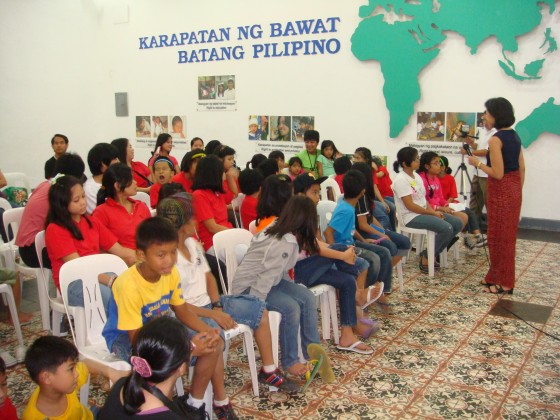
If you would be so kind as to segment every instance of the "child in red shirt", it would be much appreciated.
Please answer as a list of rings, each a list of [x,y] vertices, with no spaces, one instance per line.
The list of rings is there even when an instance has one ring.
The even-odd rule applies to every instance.
[[[154,160],[153,169],[154,184],[150,190],[150,203],[151,207],[155,209],[159,200],[159,193],[162,185],[171,182],[172,177],[175,173],[174,165],[172,161],[168,157],[160,156]]]
[[[257,218],[257,206],[263,180],[263,175],[259,170],[249,169],[245,169],[240,174],[239,179],[239,183],[241,191],[245,196],[240,206],[240,215],[243,228],[249,230],[249,224]]]
[[[228,220],[227,206],[225,202],[222,178],[223,173],[223,163],[217,156],[209,155],[200,160],[197,167],[194,180],[192,187],[193,193],[193,202],[196,218],[199,223],[198,228],[198,236],[204,247],[205,251],[211,255],[214,255],[213,246],[213,235],[220,231],[232,228],[231,224]]]
[[[45,239],[47,250],[52,266],[52,274],[55,285],[60,291],[59,278],[60,269],[65,262],[84,256],[99,254],[101,249],[121,257],[131,266],[137,259],[134,251],[123,247],[117,242],[117,238],[103,225],[96,219],[86,215],[86,200],[84,191],[79,180],[71,176],[63,176],[55,180],[49,191],[49,212],[47,216],[47,226],[45,234]],[[69,285],[68,292],[69,300],[68,304],[72,306],[83,306],[83,298],[81,281],[74,281]],[[112,277],[103,273],[99,278],[103,300],[107,305],[110,294],[110,290],[108,286],[111,282]]]
[[[338,184],[342,193],[344,192],[342,182],[344,175],[352,168],[352,162],[347,156],[343,156],[338,158],[334,161],[333,165],[336,175],[334,179]]]
[[[98,199],[97,206],[92,215],[92,217],[97,219],[115,235],[119,243],[124,247],[136,250],[136,241],[135,236],[137,226],[145,219],[151,217],[150,211],[146,204],[130,198],[137,194],[137,186],[130,168],[121,162],[110,166],[104,174],[102,180],[102,187],[98,193]]]
[[[192,193],[192,185],[198,162],[202,157],[206,156],[204,150],[200,149],[193,149],[184,155],[181,164],[181,172],[172,177],[172,182],[181,184],[186,192]]]

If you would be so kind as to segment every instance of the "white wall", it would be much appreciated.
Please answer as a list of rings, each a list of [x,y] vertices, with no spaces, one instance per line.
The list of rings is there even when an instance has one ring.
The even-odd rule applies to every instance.
[[[41,180],[44,161],[50,156],[50,139],[56,131],[69,135],[72,150],[84,157],[94,143],[123,136],[134,138],[134,115],[187,114],[186,137],[200,136],[207,141],[216,138],[237,149],[239,164],[249,160],[256,146],[246,139],[248,114],[283,115],[314,115],[322,138],[331,138],[345,153],[364,145],[392,160],[400,147],[415,139],[414,117],[396,140],[389,139],[388,113],[382,94],[383,79],[377,62],[359,62],[350,52],[350,38],[359,21],[358,10],[365,0],[309,0],[305,2],[287,0],[280,5],[259,1],[117,0],[0,0],[0,44],[2,60],[0,66],[0,126],[2,130],[0,167],[4,172],[25,171],[37,182]],[[421,75],[422,97],[416,106],[415,111],[479,111],[488,97],[504,96],[512,101],[519,120],[552,95],[560,101],[560,53],[548,57],[541,80],[519,83],[505,76],[497,64],[502,52],[494,40],[487,40],[473,57],[459,35],[449,33],[439,55]],[[247,25],[260,23],[265,30],[270,22],[340,16],[339,31],[326,37],[337,37],[343,45],[337,55],[307,56],[200,63],[177,64],[177,50],[191,47],[138,50],[138,37],[229,26]],[[555,209],[560,207],[555,180],[555,160],[560,154],[560,138],[545,134],[525,151],[527,173],[522,214],[526,217],[560,220]],[[197,112],[197,76],[235,74],[238,106],[235,112]],[[516,58],[533,55],[529,47],[538,47],[550,18],[544,13],[545,19],[541,28],[518,40],[522,48]],[[114,92],[129,92],[129,117],[115,117]],[[552,23],[555,37],[560,40],[560,21],[557,7]],[[148,160],[148,149],[136,149],[137,160]],[[290,39],[270,40],[266,35],[261,42],[282,42]],[[129,17],[127,23],[113,23],[124,15]],[[252,42],[243,41],[247,53]],[[175,154],[179,159],[184,151],[176,150]],[[456,167],[459,162],[452,159],[451,164]]]

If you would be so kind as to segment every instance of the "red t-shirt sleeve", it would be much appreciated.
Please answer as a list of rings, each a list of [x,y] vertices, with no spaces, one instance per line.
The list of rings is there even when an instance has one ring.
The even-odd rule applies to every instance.
[[[93,218],[97,220],[103,225],[107,226],[109,223],[110,218],[106,210],[107,206],[106,204],[98,205],[92,214],[91,218]]]
[[[161,184],[154,184],[150,189],[150,203],[151,207],[155,209],[157,206],[158,201],[159,197],[159,193],[161,188]]]
[[[48,251],[49,257],[51,260],[56,259],[60,259],[77,251],[75,246],[74,239],[70,231],[54,223],[50,223],[47,228],[45,234],[45,240]]]

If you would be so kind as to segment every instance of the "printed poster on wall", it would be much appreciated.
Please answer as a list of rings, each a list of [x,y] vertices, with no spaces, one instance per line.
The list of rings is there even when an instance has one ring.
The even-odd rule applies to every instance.
[[[268,154],[272,150],[280,150],[287,156],[291,156],[296,154],[303,150],[303,136],[305,131],[315,129],[315,116],[308,116],[250,115],[248,119],[248,141],[257,141],[256,148],[256,153]]]
[[[222,75],[220,76],[199,76],[197,86],[198,92],[197,111],[233,111],[237,110],[236,88],[235,75]]]
[[[135,117],[135,137],[136,143],[135,147],[154,148],[158,136],[163,133],[168,133],[173,137],[173,146],[182,149],[187,149],[186,130],[186,115],[141,115]]]
[[[475,138],[477,130],[477,114],[474,112],[445,112],[434,111],[430,112],[417,112],[417,131],[416,142],[409,142],[409,146],[417,148],[420,153],[432,151],[442,155],[461,155],[460,151],[463,143],[467,137]]]

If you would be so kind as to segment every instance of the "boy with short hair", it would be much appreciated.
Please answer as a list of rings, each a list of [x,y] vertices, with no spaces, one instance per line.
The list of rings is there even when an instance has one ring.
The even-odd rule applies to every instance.
[[[249,326],[254,332],[255,341],[260,352],[262,361],[262,367],[258,375],[259,382],[276,387],[287,393],[295,393],[299,391],[299,386],[285,378],[282,373],[274,363],[272,348],[272,341],[268,313],[265,302],[257,297],[250,295],[234,295],[220,296],[215,278],[212,274],[207,263],[202,245],[196,238],[196,221],[193,213],[192,198],[188,193],[179,193],[160,202],[157,209],[158,216],[163,217],[170,221],[177,230],[179,237],[177,259],[177,268],[181,277],[181,284],[185,300],[192,306],[193,312],[200,316],[203,321],[215,328],[220,327],[224,330],[235,328],[238,322]],[[222,363],[224,359],[218,358],[218,364]]]
[[[304,134],[304,139],[305,149],[295,156],[300,158],[302,162],[302,166],[305,171],[313,173],[315,177],[318,177],[318,167],[321,163],[317,161],[320,154],[318,147],[320,137],[319,132],[315,130],[307,130]]]
[[[87,213],[92,214],[97,205],[97,194],[101,186],[102,177],[104,173],[111,164],[119,162],[118,157],[118,151],[116,147],[108,143],[98,143],[92,147],[88,153],[87,160],[92,177],[87,179],[83,186],[87,202]]]
[[[356,218],[355,207],[358,201],[365,193],[365,187],[366,183],[364,175],[360,172],[356,170],[351,170],[346,173],[343,180],[344,194],[344,199],[339,201],[333,213],[329,224],[323,233],[328,244],[339,243],[349,245],[353,245],[360,250],[360,256],[370,263],[366,282],[366,286],[372,286],[379,278],[382,279],[386,289],[391,291],[391,278],[392,274],[391,257],[389,252],[386,248],[376,245],[376,240],[370,239],[364,239],[355,227],[355,220]],[[383,268],[383,272],[379,271]]]
[[[0,356],[0,419],[5,420],[18,420],[17,413],[15,408],[7,394],[7,382],[6,365],[3,359]]]
[[[191,339],[198,350],[205,349],[197,358],[189,397],[187,403],[191,407],[193,416],[204,416],[204,408],[203,397],[209,381],[213,379],[216,413],[219,418],[237,419],[225,391],[223,367],[217,360],[222,357],[223,344],[217,331],[200,320],[183,299],[179,274],[175,266],[177,258],[178,234],[169,221],[157,216],[143,221],[138,227],[136,232],[137,256],[139,263],[131,267],[119,276],[112,285],[112,296],[109,303],[108,318],[103,333],[109,349],[122,359],[128,360],[131,354],[131,348],[141,327],[149,320],[155,317],[171,315],[172,310],[178,319],[191,329],[201,333]]]
[[[25,363],[27,369],[32,380],[39,385],[33,392],[23,414],[22,420],[42,420],[46,418],[61,420],[90,420],[94,418],[92,411],[80,403],[78,396],[79,388],[88,382],[88,367],[82,362],[78,362],[78,351],[72,343],[62,338],[53,336],[44,336],[37,339],[29,348],[26,354]]]
[[[338,184],[342,193],[344,193],[342,179],[343,181],[344,175],[352,168],[352,163],[350,159],[346,156],[341,156],[334,161],[333,165],[336,175],[334,178]]]
[[[249,224],[257,218],[257,212],[256,210],[263,180],[264,178],[260,170],[246,168],[248,169],[241,171],[238,179],[240,190],[245,196],[240,206],[239,213],[243,228],[249,230]]]

